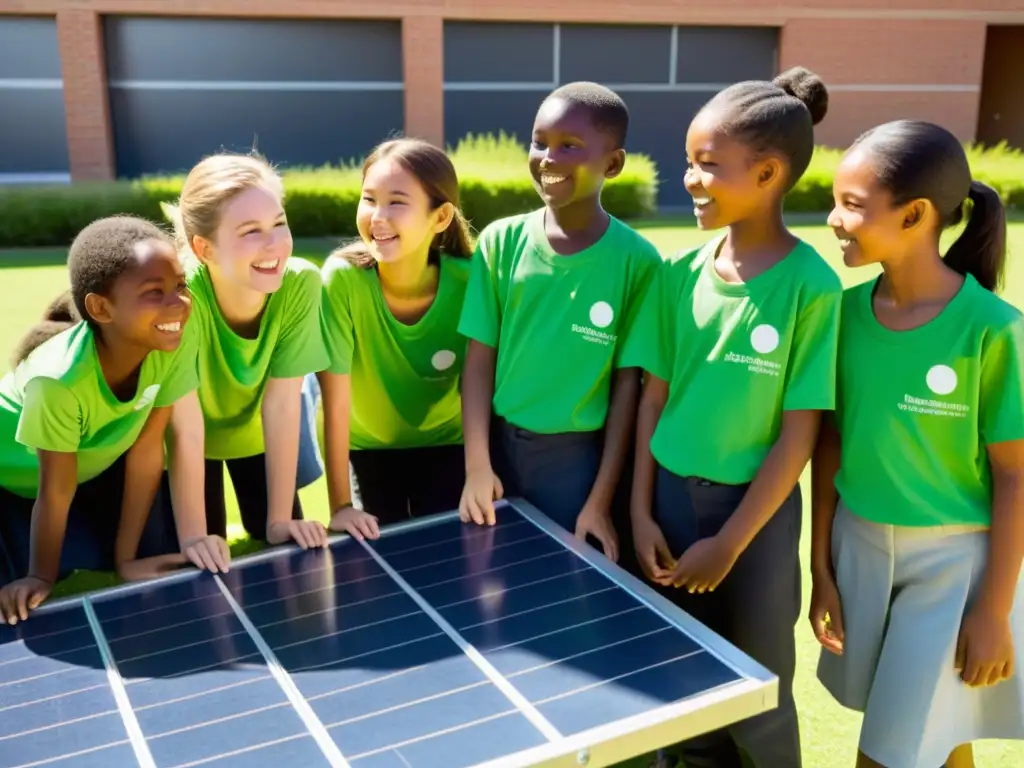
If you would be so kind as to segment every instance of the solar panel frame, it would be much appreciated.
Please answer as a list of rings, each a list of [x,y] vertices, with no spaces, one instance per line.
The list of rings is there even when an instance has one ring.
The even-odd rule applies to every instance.
[[[774,709],[778,702],[778,678],[643,582],[622,569],[557,524],[522,498],[498,501],[498,508],[510,508],[675,628],[683,632],[740,678],[736,681],[638,714],[478,764],[475,768],[606,766]],[[35,614],[50,613],[77,606],[84,608],[104,662],[110,684],[140,765],[155,766],[113,661],[93,606],[122,596],[200,577],[205,572],[187,570],[150,580],[55,600],[40,607]],[[221,577],[215,577],[216,584],[267,662],[274,677],[324,753],[329,765],[349,768],[349,763],[315,715],[279,663]],[[461,636],[425,601],[417,601],[416,593],[370,542],[359,542],[375,561],[453,639]],[[389,537],[458,520],[457,511],[390,525],[381,530],[381,538]],[[234,560],[232,570],[297,553],[297,545],[285,545]],[[532,708],[510,683],[504,691],[524,714]],[[466,641],[455,639],[463,653],[469,653],[476,664],[489,664]],[[329,536],[329,546],[350,538],[346,533]],[[539,728],[550,739],[552,735]]]

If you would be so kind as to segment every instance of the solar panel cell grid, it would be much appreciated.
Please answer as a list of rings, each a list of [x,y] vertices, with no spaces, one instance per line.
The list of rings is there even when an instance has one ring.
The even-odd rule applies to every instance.
[[[601,730],[652,717],[667,706],[752,684],[741,673],[605,572],[603,566],[514,507],[505,506],[494,529],[463,525],[453,516],[411,525],[364,544],[344,537],[321,551],[286,551],[237,565],[221,578],[206,574],[147,585],[43,611],[15,628],[0,627],[0,766],[62,765],[230,766],[329,765],[362,768],[456,768],[507,759],[510,765],[528,765],[544,756],[574,755],[575,744],[599,743]],[[113,671],[108,675],[101,650],[106,649]],[[770,680],[757,682],[749,691],[771,686]],[[123,687],[122,707],[114,694]]]

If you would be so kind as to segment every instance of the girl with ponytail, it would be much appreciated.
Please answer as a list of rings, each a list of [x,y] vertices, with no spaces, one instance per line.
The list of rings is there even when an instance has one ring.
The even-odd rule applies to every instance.
[[[834,178],[835,207],[829,218],[848,266],[881,265],[881,275],[845,291],[842,308],[835,411],[823,424],[813,461],[812,576],[811,625],[823,649],[818,677],[842,705],[864,713],[857,765],[896,768],[945,765],[951,768],[973,767],[971,743],[978,739],[1024,739],[1024,681],[1013,658],[1024,642],[1024,591],[1021,587],[1024,530],[1024,315],[995,294],[1004,278],[1006,217],[998,193],[973,179],[964,149],[952,133],[926,121],[900,120],[868,130],[847,152]],[[966,220],[963,231],[943,257],[939,247],[941,232]]]
[[[329,368],[318,375],[323,395],[326,469],[333,529],[375,539],[381,524],[457,508],[464,483],[460,383],[467,341],[457,331],[473,250],[469,228],[459,209],[459,186],[455,168],[443,150],[421,140],[405,138],[379,144],[364,162],[362,193],[357,213],[358,241],[331,254],[323,269],[323,333],[331,359]]]

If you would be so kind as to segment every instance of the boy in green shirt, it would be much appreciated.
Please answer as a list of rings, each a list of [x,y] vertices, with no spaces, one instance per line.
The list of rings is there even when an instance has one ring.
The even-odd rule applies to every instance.
[[[493,499],[506,495],[523,497],[578,537],[594,536],[610,559],[618,559],[618,539],[610,512],[632,435],[639,384],[639,369],[623,367],[619,352],[632,327],[640,299],[661,260],[654,246],[603,209],[600,198],[604,183],[623,171],[629,116],[625,103],[611,90],[592,83],[573,83],[555,90],[542,102],[534,122],[528,165],[544,207],[532,213],[502,219],[486,227],[479,238],[459,328],[470,340],[463,376],[463,417],[467,478],[460,508],[463,520],[494,523]]]

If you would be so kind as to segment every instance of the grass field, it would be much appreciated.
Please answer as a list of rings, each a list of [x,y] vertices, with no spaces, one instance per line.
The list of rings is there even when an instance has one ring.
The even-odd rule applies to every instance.
[[[839,768],[852,765],[860,718],[836,705],[814,677],[818,646],[803,619],[796,627],[799,654],[796,695],[801,718],[805,763],[809,768]],[[7,299],[7,321],[0,329],[0,351],[7,355],[20,335],[39,315],[47,301],[64,286],[63,255],[59,250],[0,252],[0,277]],[[874,274],[871,270],[852,272],[842,265],[834,237],[826,227],[813,225],[823,220],[823,216],[794,218],[794,231],[813,245],[833,263],[847,285],[858,283]],[[702,242],[706,236],[691,226],[677,221],[652,221],[637,226],[664,254]],[[1010,232],[1011,257],[1005,297],[1024,309],[1024,266],[1013,254],[1024,254],[1024,223],[1013,223]],[[1024,745],[990,742],[978,745],[976,752],[979,766],[990,768],[1018,768],[1024,764]],[[301,492],[307,513],[326,520],[326,489],[322,480]],[[297,243],[296,254],[319,261],[332,244],[325,241]],[[75,579],[61,589],[62,593],[82,587],[95,588],[104,581],[91,574],[87,578]],[[810,525],[805,513],[803,552],[805,568]],[[249,549],[245,541],[237,541],[233,547],[237,554]],[[807,579],[804,586],[804,613],[807,606],[810,585]],[[238,519],[233,499],[229,499],[229,507]],[[637,768],[647,761],[636,761]]]

